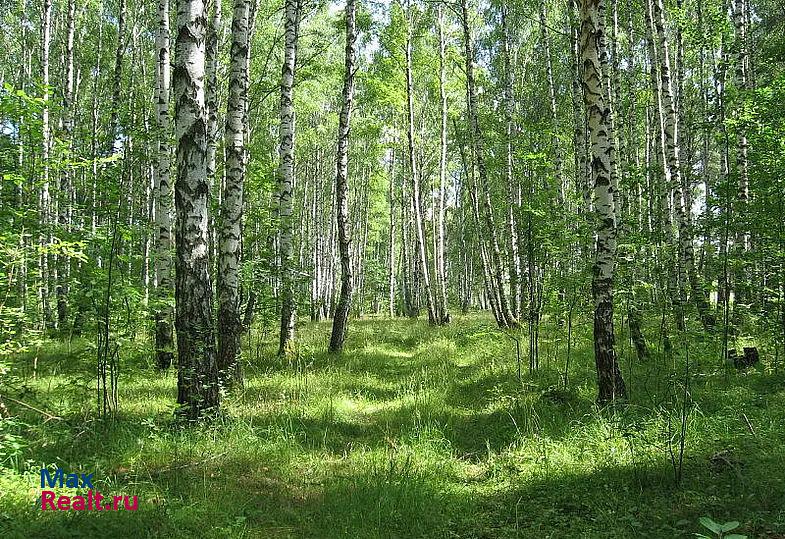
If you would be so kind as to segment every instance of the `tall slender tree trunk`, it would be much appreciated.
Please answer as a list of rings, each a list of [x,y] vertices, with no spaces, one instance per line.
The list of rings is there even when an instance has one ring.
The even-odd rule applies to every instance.
[[[96,60],[94,71],[91,105],[91,193],[90,226],[91,237],[95,238],[98,224],[98,211],[99,201],[97,195],[98,173],[98,121],[100,116],[99,85],[99,81],[102,71],[102,62],[101,64],[102,51],[103,25],[99,25],[96,48]],[[101,267],[101,259],[99,254],[97,261],[98,267]],[[168,28],[168,18],[167,20],[167,30]]]
[[[173,196],[170,176],[171,170],[171,152],[170,148],[171,130],[171,121],[169,109],[170,86],[169,19],[169,0],[158,0],[158,29],[156,39],[157,58],[156,71],[156,134],[155,185],[154,189],[155,197],[155,294],[156,298],[154,312],[156,329],[155,336],[156,361],[159,368],[166,369],[171,366],[174,355],[174,342],[172,322],[172,308],[170,303],[173,290],[172,274],[171,239]]]
[[[110,153],[120,150],[115,146],[118,144],[122,145],[122,141],[118,140],[119,132],[119,114],[121,102],[122,88],[123,59],[125,50],[126,16],[126,8],[127,0],[119,0],[118,25],[118,33],[117,46],[115,52],[115,63],[112,78],[112,90],[110,115],[109,136],[108,140]]]
[[[603,69],[609,67],[601,65],[603,37],[603,20],[604,12],[602,0],[581,0],[581,24],[580,39],[583,74],[582,78],[591,147],[590,168],[594,185],[596,219],[596,254],[593,272],[592,291],[594,302],[594,348],[599,390],[599,402],[607,402],[626,395],[626,389],[616,357],[613,314],[613,288],[616,248],[616,221],[613,186],[610,179],[612,143],[607,126],[609,112],[603,85]]]
[[[178,402],[181,407],[179,412],[191,421],[218,408],[220,399],[213,316],[213,296],[209,257],[207,153],[207,124],[204,87],[206,14],[203,0],[177,0],[177,31],[173,82],[175,105],[175,138],[177,142],[177,176],[175,188],[176,229],[176,317],[178,360]]]
[[[216,186],[216,191],[220,190],[220,183],[216,184],[215,176],[216,170],[219,125],[218,118],[219,107],[218,102],[219,48],[219,37],[222,21],[222,2],[217,0],[207,1],[206,6],[212,5],[212,11],[209,15],[205,46],[205,105],[208,121],[208,144],[207,167],[208,179],[211,183],[211,187]]]
[[[510,259],[508,266],[510,294],[510,307],[512,314],[516,319],[520,317],[521,307],[519,300],[521,296],[521,269],[520,254],[518,248],[518,226],[516,216],[517,212],[515,196],[516,185],[514,173],[513,156],[513,142],[514,128],[513,113],[514,109],[513,86],[513,78],[508,21],[508,7],[504,6],[501,13],[502,31],[502,49],[504,68],[504,93],[505,137],[506,154],[505,167],[505,180],[508,206],[507,225],[509,237]]]
[[[243,204],[243,191],[247,160],[245,146],[248,125],[247,106],[249,80],[250,40],[250,0],[234,0],[230,61],[229,88],[226,123],[226,178],[221,201],[219,226],[217,291],[218,303],[218,367],[226,385],[242,385],[242,373],[240,359],[240,337],[243,329],[241,314],[239,277],[242,232],[241,223]]]
[[[407,22],[405,51],[406,65],[407,119],[407,132],[409,171],[411,175],[412,193],[412,202],[415,221],[415,230],[419,260],[419,269],[421,274],[430,324],[437,324],[437,316],[435,310],[433,292],[431,284],[427,247],[425,236],[420,179],[415,153],[414,138],[414,86],[412,68],[412,22],[409,18]],[[411,17],[410,11],[406,17]]]
[[[737,102],[734,118],[738,119],[743,109],[746,92],[750,89],[749,56],[747,49],[747,33],[746,6],[750,0],[731,0],[731,13],[735,36],[733,47],[735,64],[734,83],[740,96]],[[736,164],[738,181],[737,185],[736,210],[738,223],[744,223],[746,218],[744,214],[749,201],[750,180],[749,175],[747,129],[741,120],[736,130]],[[734,318],[738,318],[739,312],[736,307],[747,303],[751,298],[749,287],[750,280],[747,271],[746,253],[750,250],[750,235],[748,227],[745,223],[736,234],[734,242],[734,254],[739,259],[738,268],[734,273]]]
[[[448,308],[447,277],[445,259],[445,211],[447,164],[447,129],[448,109],[446,87],[446,58],[443,13],[443,9],[440,4],[437,8],[437,17],[439,52],[439,83],[440,105],[440,143],[439,176],[438,221],[436,253],[436,272],[439,289],[439,294],[437,304],[437,319],[440,324],[449,323],[450,317]]]
[[[66,19],[65,84],[63,95],[63,129],[69,149],[73,150],[73,131],[75,112],[73,104],[74,98],[74,44],[76,9],[76,0],[68,0]],[[68,302],[70,267],[70,259],[62,254],[58,254],[57,276],[58,280],[56,287],[58,326],[62,332],[66,327],[68,315]],[[71,223],[71,207],[73,195],[73,171],[65,170],[60,173],[58,222],[61,234],[70,232]]]
[[[587,214],[592,212],[592,203],[590,177],[588,172],[586,122],[581,85],[582,73],[579,33],[580,29],[578,0],[570,0],[570,11],[571,77],[571,83],[573,114],[574,179],[576,192],[582,196],[584,202],[583,207],[579,206],[579,215],[584,209]]]
[[[560,147],[558,116],[556,94],[556,88],[553,71],[550,41],[548,34],[546,0],[540,0],[540,7],[539,12],[541,37],[546,70],[546,78],[548,87],[549,109],[551,120],[551,150],[553,154],[554,162],[554,173],[559,202],[564,203],[566,199],[563,172],[563,159]]]
[[[679,120],[675,107],[671,82],[670,57],[665,32],[665,18],[662,0],[650,0],[652,4],[655,40],[658,44],[659,60],[659,73],[661,113],[663,120],[665,153],[667,170],[666,177],[672,187],[678,222],[679,272],[679,287],[685,287],[684,279],[689,281],[690,289],[700,317],[706,327],[710,324],[709,307],[694,264],[694,252],[692,228],[688,214],[692,209],[685,204],[686,197],[682,179],[679,136]],[[679,303],[683,304],[685,292],[679,291]]]
[[[504,327],[515,327],[519,324],[510,309],[506,291],[504,289],[504,281],[498,237],[494,221],[484,153],[484,144],[477,111],[475,82],[473,70],[474,60],[473,45],[469,20],[467,0],[461,0],[463,34],[467,87],[467,104],[470,127],[469,131],[478,173],[481,192],[481,203],[483,210],[483,220],[486,226],[489,239],[490,249],[489,258],[493,287],[498,298],[501,317],[500,321]]]
[[[414,304],[414,298],[412,272],[412,265],[410,253],[411,248],[409,231],[410,221],[409,211],[411,207],[410,200],[405,174],[402,174],[400,203],[401,209],[401,270],[403,302],[405,315],[409,317],[417,317],[419,313]]]
[[[278,185],[278,215],[280,223],[281,315],[279,347],[278,353],[281,356],[286,355],[294,343],[296,308],[294,289],[292,199],[295,179],[294,150],[295,111],[293,101],[293,94],[300,8],[299,0],[286,0],[284,17],[285,29],[284,59],[282,69],[280,109],[280,127]]]
[[[486,245],[486,240],[481,233],[482,220],[480,216],[480,212],[477,182],[473,163],[467,158],[465,144],[458,144],[460,152],[465,181],[464,188],[469,194],[471,208],[475,225],[476,243],[479,247],[479,255],[486,295],[493,315],[498,325],[503,328],[507,323],[500,310],[497,290],[493,283],[493,277]],[[457,124],[454,120],[455,132],[458,132]],[[467,258],[473,258],[467,254]]]
[[[42,162],[41,189],[39,200],[39,209],[41,232],[39,240],[41,250],[39,267],[40,277],[39,299],[42,307],[43,327],[48,328],[53,324],[49,293],[50,289],[50,262],[48,252],[48,247],[51,242],[51,205],[50,182],[50,165],[49,161],[51,140],[50,126],[49,93],[50,76],[49,63],[51,35],[51,22],[52,0],[43,0],[41,35],[41,64],[43,93],[42,100],[42,152],[41,156]]]
[[[24,50],[28,50],[27,55],[23,52],[19,67],[17,86],[20,90],[25,90],[26,86],[30,81],[30,67],[32,51],[27,39],[29,24],[26,7],[23,3],[19,19],[19,41]],[[28,315],[28,280],[29,266],[27,253],[28,239],[24,233],[25,230],[23,226],[19,235],[19,249],[23,256],[17,281],[17,292],[19,296],[22,313]],[[17,134],[17,150],[18,154],[17,165],[20,171],[24,169],[26,154],[25,138],[22,133],[24,125],[24,119],[20,118]],[[26,200],[25,191],[21,184],[17,186],[14,198],[19,207],[24,207]]]
[[[222,195],[223,182],[216,176],[217,166],[217,153],[219,138],[219,114],[218,95],[220,34],[222,22],[222,0],[206,0],[205,4],[209,17],[206,36],[205,49],[205,104],[207,119],[207,174],[210,191],[209,206],[212,210],[213,205],[212,200],[217,192],[219,209]],[[210,271],[215,271],[218,258],[217,251],[219,241],[217,237],[218,227],[215,226],[213,213],[211,210],[209,227],[210,235],[210,258],[214,265]]]
[[[345,9],[346,25],[345,68],[341,110],[339,117],[336,177],[336,209],[338,240],[341,263],[341,288],[332,328],[329,351],[335,353],[342,351],[347,331],[347,323],[352,301],[352,270],[350,260],[350,248],[348,202],[348,157],[350,126],[354,92],[354,78],[357,34],[356,25],[356,9],[355,0],[347,0]]]
[[[389,316],[394,318],[395,314],[396,269],[395,244],[395,236],[396,232],[395,221],[395,155],[395,151],[393,147],[390,151],[390,163],[389,186],[388,198],[389,200],[389,227],[388,246],[389,250],[388,261],[388,284]]]

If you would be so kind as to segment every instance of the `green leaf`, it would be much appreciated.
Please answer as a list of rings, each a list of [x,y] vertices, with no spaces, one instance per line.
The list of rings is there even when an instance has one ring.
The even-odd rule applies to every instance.
[[[747,539],[747,537],[746,535],[734,534],[724,535],[724,539]]]
[[[721,534],[723,531],[722,526],[709,517],[700,517],[699,520],[700,524],[706,528],[717,534]]]
[[[725,523],[721,525],[722,531],[723,533],[726,532],[730,531],[738,527],[741,524],[737,521],[731,521]]]

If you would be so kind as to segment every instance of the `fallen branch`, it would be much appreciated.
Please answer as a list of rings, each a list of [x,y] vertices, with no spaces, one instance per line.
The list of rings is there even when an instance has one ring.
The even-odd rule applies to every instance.
[[[54,419],[59,420],[63,420],[63,418],[55,415],[18,400],[8,396],[5,396],[5,398],[19,405],[39,413],[47,417],[47,420]]]
[[[163,468],[152,473],[148,472],[151,475],[155,475],[157,476],[170,471],[182,469],[195,466],[199,466],[208,462],[219,458],[226,455],[229,451],[226,451],[219,454],[213,455],[207,458],[200,461],[182,464],[180,465]]]
[[[752,435],[756,435],[756,433],[748,417],[747,417],[745,413],[742,413],[742,417],[744,420],[746,424],[748,429]]]

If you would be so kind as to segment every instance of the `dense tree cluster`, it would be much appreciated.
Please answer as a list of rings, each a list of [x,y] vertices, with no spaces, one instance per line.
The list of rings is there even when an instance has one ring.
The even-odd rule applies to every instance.
[[[297,354],[297,319],[335,318],[329,350],[340,352],[354,316],[419,316],[424,309],[431,325],[449,324],[452,313],[486,308],[503,330],[527,335],[530,368],[538,368],[539,326],[545,318],[556,321],[568,340],[576,315],[592,313],[600,402],[626,396],[615,350],[618,327],[626,328],[640,361],[648,361],[654,349],[670,355],[674,340],[690,331],[721,340],[725,352],[749,334],[785,345],[785,112],[783,20],[770,0],[589,0],[510,2],[418,1],[324,3],[299,0],[176,0],[13,0],[0,6],[0,229],[3,351],[40,335],[99,334],[99,377],[111,398],[117,347],[144,332],[152,336],[159,369],[177,365],[180,410],[192,420],[218,407],[222,391],[242,384],[241,334],[255,321],[279,336],[279,355]],[[652,319],[659,325],[657,343],[646,333]]]

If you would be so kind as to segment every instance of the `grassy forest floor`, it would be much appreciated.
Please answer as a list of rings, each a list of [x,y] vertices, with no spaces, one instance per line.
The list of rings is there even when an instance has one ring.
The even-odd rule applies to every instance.
[[[490,318],[476,315],[457,318],[448,328],[429,328],[424,321],[373,319],[352,322],[344,356],[323,353],[330,329],[326,322],[300,327],[299,359],[278,361],[271,342],[247,340],[246,388],[225,399],[225,416],[212,425],[183,430],[173,422],[176,374],[156,375],[147,342],[124,343],[119,388],[121,410],[115,422],[95,420],[93,353],[86,342],[50,343],[17,358],[9,366],[24,384],[17,398],[61,417],[53,420],[9,403],[18,423],[6,422],[6,442],[19,442],[18,452],[5,449],[6,467],[0,469],[0,537],[349,537],[353,538],[422,537],[689,537],[702,530],[697,518],[742,522],[737,532],[753,537],[785,537],[785,377],[765,351],[762,366],[741,373],[718,365],[719,349],[715,343],[690,340],[691,391],[682,483],[677,488],[668,448],[669,429],[677,455],[684,359],[670,363],[656,356],[645,365],[636,361],[622,335],[619,346],[630,402],[613,410],[597,410],[589,323],[577,323],[568,390],[561,389],[565,352],[563,329],[543,327],[540,371],[530,375],[524,358],[522,382],[518,381],[514,341],[494,328]],[[34,506],[42,465],[95,475],[95,488],[103,493],[139,495],[138,512],[44,512]]]

